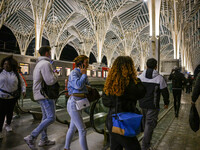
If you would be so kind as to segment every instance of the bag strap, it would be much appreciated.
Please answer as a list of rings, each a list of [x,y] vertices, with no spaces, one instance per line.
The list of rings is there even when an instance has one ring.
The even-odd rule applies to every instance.
[[[12,94],[11,93],[6,91],[2,89],[0,89],[0,91],[4,93],[9,94],[12,96]]]
[[[116,96],[116,97],[115,110],[115,114],[117,114],[118,104],[118,96]]]

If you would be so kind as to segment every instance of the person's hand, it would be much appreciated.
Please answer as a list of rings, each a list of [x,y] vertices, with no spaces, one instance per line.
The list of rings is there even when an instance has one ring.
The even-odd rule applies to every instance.
[[[23,92],[22,94],[24,99],[26,96],[26,92]]]
[[[195,102],[191,101],[191,104],[194,105],[195,105]]]
[[[164,105],[164,109],[168,109],[168,105]]]
[[[86,74],[86,70],[87,71],[86,67],[82,64],[80,68],[81,70],[81,74]]]
[[[54,70],[55,73],[59,74],[59,71],[58,70]]]

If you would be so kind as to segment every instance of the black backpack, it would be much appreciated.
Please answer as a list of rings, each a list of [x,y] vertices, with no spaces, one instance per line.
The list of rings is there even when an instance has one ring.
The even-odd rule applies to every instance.
[[[40,91],[41,94],[45,97],[49,99],[57,99],[59,96],[59,90],[60,86],[58,82],[54,83],[56,84],[51,85],[47,85],[43,79],[42,83],[42,87]]]

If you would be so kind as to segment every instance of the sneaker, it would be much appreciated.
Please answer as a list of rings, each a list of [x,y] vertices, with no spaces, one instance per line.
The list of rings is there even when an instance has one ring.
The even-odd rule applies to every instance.
[[[3,139],[3,132],[0,132],[0,139]]]
[[[35,141],[37,140],[30,135],[29,135],[25,137],[24,136],[24,140],[27,144],[31,150],[37,150],[36,146],[35,148]]]
[[[43,146],[55,145],[55,141],[47,140],[43,141],[45,140],[40,140],[38,144],[38,146],[42,147]]]
[[[12,128],[11,125],[7,125],[6,123],[5,128],[7,132],[10,132],[14,130]]]
[[[21,117],[20,116],[18,113],[17,115],[13,116],[13,119],[17,119]]]

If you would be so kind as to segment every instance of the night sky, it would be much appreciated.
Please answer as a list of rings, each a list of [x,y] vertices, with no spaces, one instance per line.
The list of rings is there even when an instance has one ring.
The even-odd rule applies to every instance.
[[[18,44],[14,35],[10,29],[3,25],[1,29],[0,30],[0,51],[2,52],[6,52],[11,53],[20,54],[20,50]],[[67,61],[73,61],[73,60],[78,54],[75,49],[71,46],[70,45],[66,45],[63,50],[61,54],[60,60]],[[33,56],[34,54],[35,43],[35,39],[33,39],[29,45],[27,49],[26,55]],[[93,62],[97,62],[96,59],[92,53],[90,53],[89,62],[91,65]],[[42,45],[49,45],[49,41],[44,38],[42,38]],[[107,61],[105,55],[102,60],[103,63],[107,64]]]

